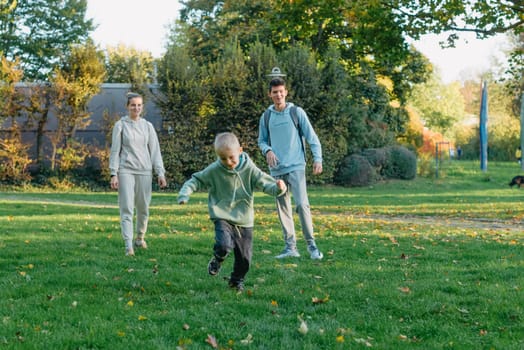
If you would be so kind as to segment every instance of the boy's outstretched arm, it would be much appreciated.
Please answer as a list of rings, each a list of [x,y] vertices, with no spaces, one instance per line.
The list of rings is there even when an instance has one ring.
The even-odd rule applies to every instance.
[[[284,181],[280,179],[276,180],[277,187],[279,188],[281,194],[285,193],[287,191],[287,187]]]
[[[199,188],[199,183],[196,179],[192,177],[192,178],[185,182],[178,194],[177,202],[182,205],[187,203],[189,200],[190,195]]]

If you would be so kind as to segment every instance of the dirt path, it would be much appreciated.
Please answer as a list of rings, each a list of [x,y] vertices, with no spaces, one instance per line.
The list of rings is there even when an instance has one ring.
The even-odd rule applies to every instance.
[[[524,232],[524,223],[517,221],[502,220],[498,219],[478,218],[442,217],[428,216],[402,215],[395,216],[393,215],[382,215],[346,213],[339,214],[362,220],[377,221],[388,223],[395,223],[425,225],[470,229],[488,230],[512,232]],[[43,199],[35,197],[30,197],[11,195],[3,197],[0,200],[13,201],[28,201],[36,203],[63,204],[77,206],[84,206],[100,208],[118,208],[117,203],[111,204],[88,201],[77,200],[47,199]],[[322,213],[319,215],[333,215],[333,213]]]
[[[76,200],[66,200],[54,198],[48,198],[44,199],[35,197],[29,197],[23,196],[9,195],[0,197],[0,200],[9,201],[23,201],[42,204],[61,204],[75,206],[81,206],[101,208],[118,208],[117,203],[113,204],[103,203],[90,201]]]
[[[504,231],[511,232],[520,232],[524,231],[524,223],[520,222],[504,220],[483,218],[473,218],[443,217],[424,216],[402,215],[398,216],[378,215],[351,214],[351,217],[363,219],[363,220],[380,221],[387,223],[409,223],[421,225],[460,228]]]

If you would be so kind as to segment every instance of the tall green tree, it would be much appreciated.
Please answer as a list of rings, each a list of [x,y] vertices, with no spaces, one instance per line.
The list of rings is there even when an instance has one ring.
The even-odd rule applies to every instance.
[[[415,39],[424,34],[433,33],[437,34],[449,32],[447,44],[452,47],[463,32],[473,32],[480,38],[486,38],[501,33],[513,32],[519,33],[524,32],[524,2],[517,0],[489,1],[491,0],[443,0],[439,1],[429,0],[384,0],[384,4],[394,10],[399,23],[406,34]]]
[[[443,134],[447,134],[456,122],[464,119],[465,114],[464,112],[465,108],[464,99],[461,93],[461,86],[456,82],[447,85],[440,82],[440,78],[435,73],[428,82],[418,85],[414,88],[409,101],[412,106],[417,110],[426,127],[434,131],[437,131]]]
[[[146,85],[156,82],[155,65],[155,60],[150,52],[137,50],[138,49],[121,44],[114,47],[110,46],[106,48],[106,82],[113,83],[130,83],[133,91],[140,93],[144,96],[148,96]]]
[[[9,59],[19,58],[26,80],[47,80],[47,76],[59,62],[61,57],[70,50],[70,45],[85,42],[94,27],[91,19],[86,19],[87,0],[26,0],[22,1],[10,0],[2,0],[0,4],[0,52]]]
[[[409,82],[419,83],[425,79],[425,64],[415,64],[420,55],[416,55],[406,42],[403,29],[397,22],[397,14],[382,1],[313,0],[307,1],[220,1],[208,1],[191,0],[183,2],[180,19],[185,24],[184,31],[190,44],[192,55],[203,62],[215,61],[222,49],[222,43],[232,38],[239,41],[244,50],[255,41],[269,43],[279,52],[297,44],[305,45],[318,55],[320,61],[331,45],[337,45],[341,53],[341,59],[352,65],[359,65],[363,60],[374,69],[377,74],[389,76],[394,83],[399,85],[392,91],[402,100],[409,91]]]
[[[512,109],[514,115],[519,116],[520,114],[521,102],[524,97],[524,32],[517,34],[513,33],[508,35],[513,45],[513,46],[509,53],[508,63],[508,68],[506,72],[506,77],[505,81],[506,89],[513,97],[513,104]]]
[[[317,131],[325,141],[326,158],[325,171],[320,181],[330,181],[341,158],[348,153],[357,152],[366,147],[380,147],[394,142],[396,133],[402,132],[408,120],[407,114],[400,109],[412,84],[424,81],[430,66],[427,60],[406,43],[390,9],[378,2],[360,1],[349,2],[341,0],[277,2],[257,1],[208,1],[190,0],[184,2],[181,18],[171,39],[174,45],[185,48],[187,54],[203,67],[200,80],[208,88],[213,108],[208,125],[209,138],[218,130],[228,129],[239,132],[243,143],[256,159],[259,155],[256,145],[259,117],[270,102],[267,95],[269,79],[267,75],[274,66],[279,66],[287,76],[289,99],[305,109]],[[384,80],[389,83],[388,89],[383,84]],[[392,105],[393,99],[401,102]]]
[[[208,128],[213,138],[219,132],[230,131],[236,133],[242,142],[246,136],[253,134],[253,131],[257,130],[258,122],[255,118],[246,118],[246,111],[251,101],[246,100],[245,95],[248,90],[247,79],[249,72],[245,59],[243,51],[238,44],[238,42],[230,42],[225,45],[223,53],[216,62],[209,65],[209,88],[212,93],[215,112],[213,116],[209,121]]]
[[[163,150],[163,158],[167,173],[170,177],[169,183],[180,185],[195,172],[203,168],[211,158],[212,150],[207,128],[208,121],[215,112],[212,103],[212,98],[206,85],[203,70],[196,61],[191,58],[186,47],[174,43],[168,47],[165,55],[161,59],[158,66],[159,78],[162,94],[158,96],[156,102],[160,106],[163,122],[163,129],[168,132],[159,135]]]

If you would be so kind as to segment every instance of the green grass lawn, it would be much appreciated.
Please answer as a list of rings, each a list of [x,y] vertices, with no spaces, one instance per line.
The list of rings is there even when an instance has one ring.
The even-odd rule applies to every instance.
[[[207,215],[206,193],[195,194],[187,206],[176,205],[176,193],[158,192],[153,195],[147,250],[140,250],[135,257],[124,257],[115,193],[45,193],[41,191],[0,191],[0,349],[368,349],[524,349],[524,256],[522,190],[507,186],[510,179],[521,172],[517,164],[490,163],[488,172],[483,174],[473,162],[454,162],[446,165],[439,179],[419,179],[412,181],[392,181],[365,188],[311,187],[310,195],[318,244],[325,256],[321,262],[308,259],[302,236],[299,241],[300,258],[281,261],[273,258],[284,247],[272,197],[257,195],[253,266],[248,274],[244,293],[238,294],[227,287],[226,278],[231,269],[232,257],[227,260],[219,276],[212,277],[207,274],[207,263],[212,254],[213,226]]]

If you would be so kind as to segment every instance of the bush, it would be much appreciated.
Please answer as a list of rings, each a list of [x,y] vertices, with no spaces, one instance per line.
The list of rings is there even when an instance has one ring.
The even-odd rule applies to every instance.
[[[387,161],[385,165],[383,170],[383,174],[388,178],[397,179],[415,179],[417,172],[417,160],[415,155],[413,152],[402,146],[391,146],[386,149]]]
[[[344,158],[334,179],[334,183],[344,186],[356,187],[359,186],[368,186],[372,184],[376,181],[376,174],[375,170],[370,163],[365,157],[355,154],[353,154]]]
[[[74,170],[78,168],[82,168],[84,166],[86,158],[89,156],[88,146],[78,141],[73,139],[69,139],[66,146],[61,148],[57,148],[57,153],[60,157],[59,160],[60,168],[60,172],[65,173],[70,173]]]
[[[419,155],[418,162],[418,175],[422,177],[431,178],[435,177],[435,160],[431,154],[427,153],[422,153]]]
[[[372,148],[370,149],[366,149],[362,151],[362,156],[366,158],[371,165],[375,168],[375,173],[378,175],[382,175],[383,169],[387,162],[387,153],[385,148]]]
[[[12,183],[21,183],[30,180],[31,177],[28,171],[28,167],[32,162],[28,155],[27,149],[28,151],[29,146],[22,143],[19,137],[17,137],[10,139],[0,140],[0,181],[8,181]]]

